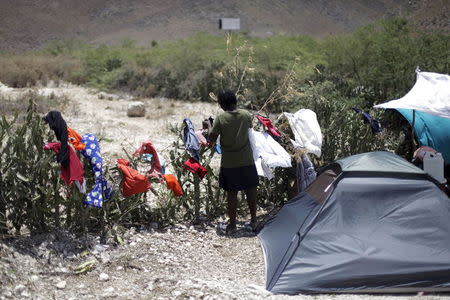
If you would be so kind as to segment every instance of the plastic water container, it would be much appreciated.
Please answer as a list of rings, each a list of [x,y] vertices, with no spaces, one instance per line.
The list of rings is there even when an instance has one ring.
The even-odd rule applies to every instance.
[[[430,175],[440,183],[445,183],[446,181],[445,177],[444,176],[444,161],[441,153],[436,153],[426,152],[423,159],[423,167],[424,171],[428,173]]]

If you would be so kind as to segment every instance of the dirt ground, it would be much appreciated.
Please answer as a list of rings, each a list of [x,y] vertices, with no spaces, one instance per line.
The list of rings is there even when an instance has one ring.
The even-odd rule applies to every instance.
[[[273,295],[265,290],[264,267],[264,257],[258,239],[241,225],[237,234],[231,238],[218,234],[214,224],[193,226],[189,224],[180,224],[159,230],[156,223],[143,228],[132,228],[123,235],[124,242],[121,246],[111,242],[101,243],[99,236],[91,235],[75,236],[67,232],[61,231],[0,241],[0,299],[277,299],[317,299],[321,300],[342,299],[450,299],[448,295],[299,295],[295,296]],[[126,116],[126,108],[131,98],[125,95],[115,97],[104,96],[99,99],[98,91],[69,85],[61,87],[39,89],[40,94],[66,94],[70,103],[63,114],[69,126],[81,133],[93,132],[102,137],[102,153],[110,161],[123,155],[122,147],[134,150],[143,140],[150,139],[162,155],[167,147],[175,138],[166,127],[170,123],[181,123],[184,117],[189,117],[197,127],[201,120],[219,112],[218,106],[211,104],[182,102],[165,99],[143,99],[147,108],[146,117],[130,118]],[[77,275],[75,271],[80,264],[90,265],[90,270]],[[11,95],[20,91],[8,90]]]

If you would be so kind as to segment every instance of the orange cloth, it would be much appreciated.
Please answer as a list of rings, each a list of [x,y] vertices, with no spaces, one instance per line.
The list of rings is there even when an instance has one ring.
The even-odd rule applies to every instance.
[[[128,197],[135,194],[140,193],[147,192],[150,188],[150,183],[147,177],[141,174],[136,170],[129,167],[129,161],[125,159],[117,159],[117,168],[121,171],[123,176],[121,184],[122,186],[122,193],[124,197]]]
[[[85,149],[85,144],[81,142],[82,138],[76,131],[68,127],[67,129],[68,133],[68,142],[72,144],[77,151],[80,151]]]
[[[175,196],[181,196],[184,194],[180,185],[178,181],[174,175],[170,174],[164,174],[166,175],[162,175],[166,182],[166,184],[168,189],[172,190]]]

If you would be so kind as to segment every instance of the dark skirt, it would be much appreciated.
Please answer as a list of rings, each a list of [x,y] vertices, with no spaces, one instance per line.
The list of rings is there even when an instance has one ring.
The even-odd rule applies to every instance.
[[[240,191],[249,189],[257,186],[259,181],[257,172],[255,164],[243,167],[229,168],[220,168],[219,179],[219,183],[220,187],[227,191]]]

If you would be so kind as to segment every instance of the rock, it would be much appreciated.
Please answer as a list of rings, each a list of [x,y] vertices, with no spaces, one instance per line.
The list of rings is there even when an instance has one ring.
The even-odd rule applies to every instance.
[[[145,289],[149,291],[150,291],[154,290],[154,286],[153,282],[149,282],[146,286]]]
[[[158,229],[159,228],[159,224],[156,222],[151,222],[149,225],[151,229]]]
[[[104,92],[100,92],[99,94],[98,92],[98,97],[99,99],[114,100],[118,100],[119,98],[119,96],[113,94],[109,94]]]
[[[106,264],[109,263],[111,259],[110,260],[110,255],[106,253],[101,253],[100,256],[100,260],[103,261],[101,262]]]
[[[30,280],[34,282],[39,280],[39,276],[37,275],[31,275],[30,278]]]
[[[66,286],[66,281],[62,280],[64,281],[61,281],[56,284],[56,288],[61,290],[62,288],[63,290]]]
[[[21,293],[26,290],[26,287],[22,284],[18,284],[20,285],[15,286],[14,291],[15,292],[20,294]]]
[[[259,297],[264,298],[262,297],[267,297],[271,295],[271,293],[264,288],[264,287],[253,284],[251,284],[246,287],[248,291],[252,293],[253,294],[257,295]]]
[[[102,281],[108,281],[109,279],[109,275],[105,273],[101,273],[99,276],[99,280]]]
[[[94,251],[100,252],[104,252],[107,248],[106,245],[98,244],[94,246]]]
[[[111,287],[106,288],[104,291],[104,293],[110,294],[114,292],[115,290],[115,288],[111,286]]]
[[[118,271],[125,269],[122,267],[124,266],[117,266],[116,269]]]
[[[24,291],[20,294],[22,298],[29,298],[30,296],[30,294],[26,291]]]
[[[216,248],[224,247],[220,244],[218,243],[217,243],[213,243],[212,246]]]
[[[134,101],[134,102],[129,103],[127,110],[127,116],[130,117],[144,117],[145,115],[145,106],[143,102],[138,101]]]

